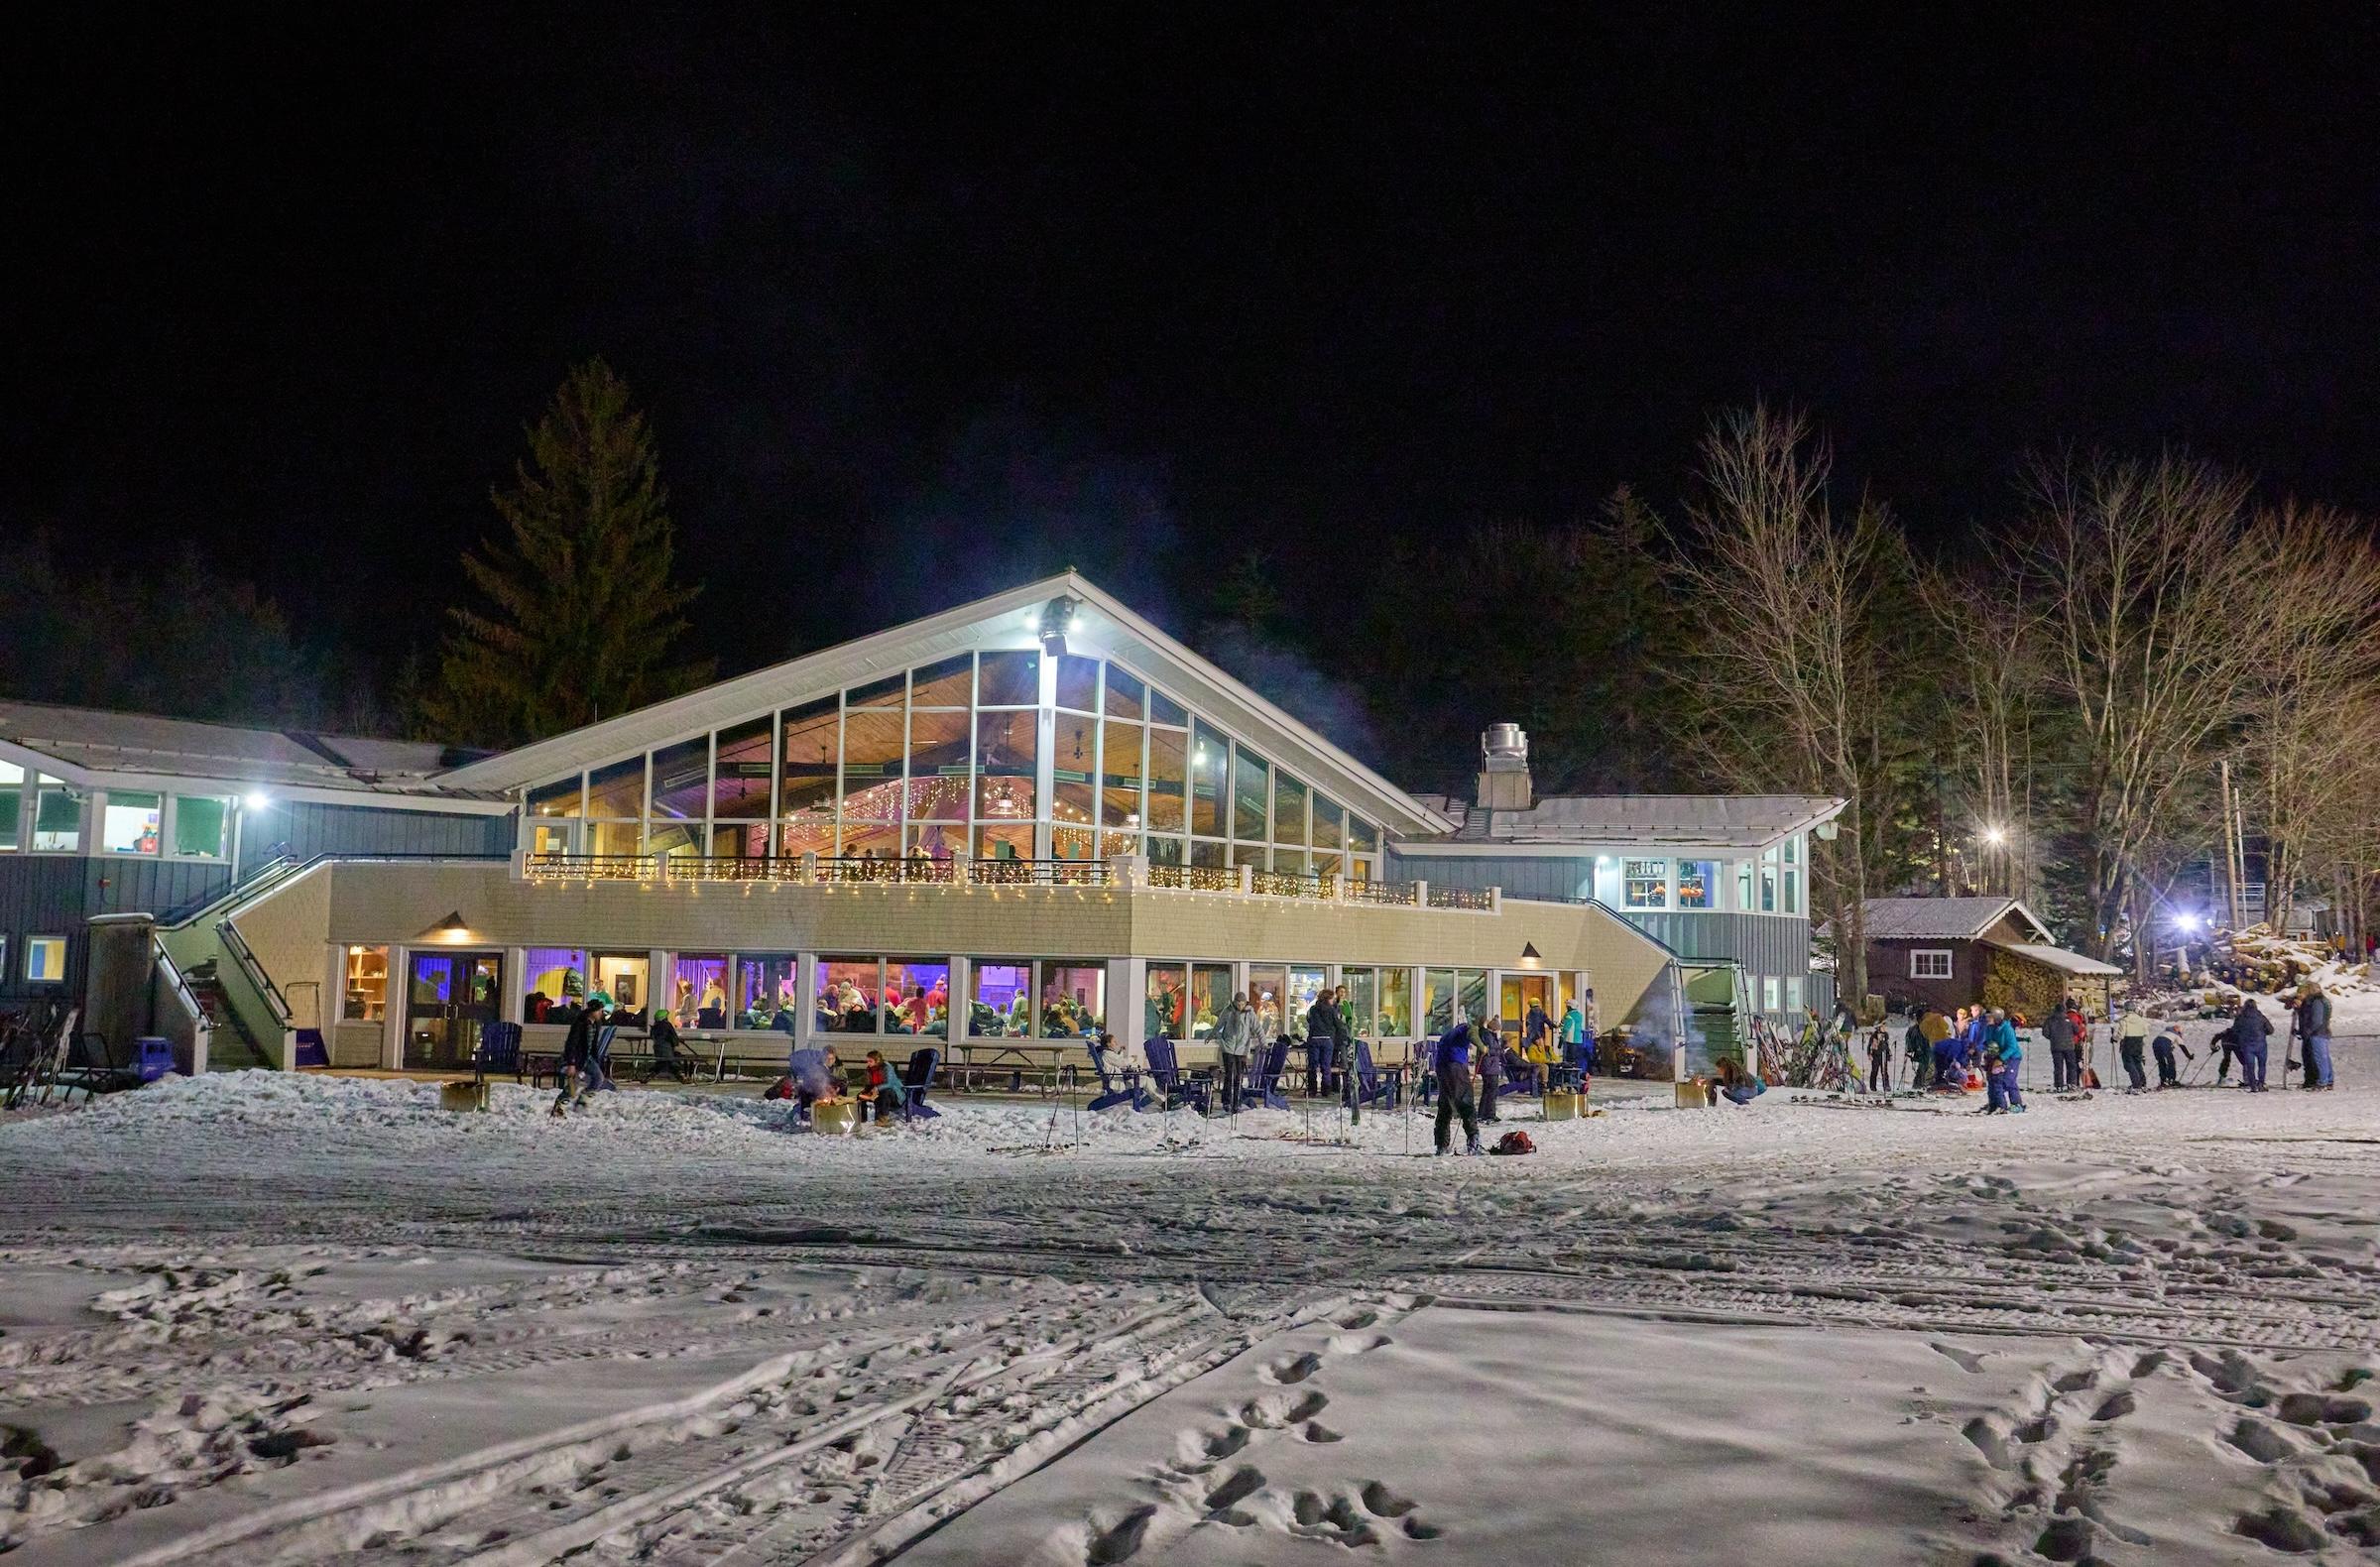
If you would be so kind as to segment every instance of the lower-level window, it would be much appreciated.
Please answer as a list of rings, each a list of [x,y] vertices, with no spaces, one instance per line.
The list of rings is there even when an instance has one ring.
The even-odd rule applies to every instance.
[[[1914,979],[1947,980],[1953,977],[1953,952],[1948,949],[1914,949],[1911,953],[1910,977]]]
[[[1146,966],[1143,1037],[1167,1036],[1178,1040],[1185,1037],[1188,968],[1182,963],[1152,963]]]
[[[977,959],[970,964],[969,1034],[976,1037],[1021,1037],[1031,1034],[1031,966],[1026,960]]]
[[[877,1032],[880,1028],[880,1001],[883,983],[882,959],[871,957],[821,957],[817,964],[817,1027],[820,1031]]]
[[[1762,991],[1762,1011],[1770,1013],[1776,1013],[1782,1011],[1780,978],[1776,976],[1764,976],[1761,981]]]
[[[1052,960],[1043,962],[1041,982],[1041,1032],[1045,1038],[1081,1037],[1105,1029],[1107,968],[1104,962],[1089,960]]]
[[[27,939],[23,978],[29,983],[56,984],[64,982],[66,963],[66,937],[55,935],[35,935]]]
[[[1784,994],[1785,1010],[1789,1012],[1799,1012],[1803,1010],[1805,999],[1805,980],[1799,977],[1788,977],[1784,982]]]
[[[346,948],[342,1016],[347,1021],[381,1021],[385,1016],[389,948],[384,945],[352,945]]]

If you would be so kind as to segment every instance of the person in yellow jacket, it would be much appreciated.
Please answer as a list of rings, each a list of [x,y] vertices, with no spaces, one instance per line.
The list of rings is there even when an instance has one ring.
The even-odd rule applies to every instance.
[[[1954,1031],[1953,1022],[1938,1010],[1928,1010],[1917,1025],[1927,1047],[1917,1059],[1912,1084],[1913,1089],[1923,1091],[1931,1087],[1941,1047]]]

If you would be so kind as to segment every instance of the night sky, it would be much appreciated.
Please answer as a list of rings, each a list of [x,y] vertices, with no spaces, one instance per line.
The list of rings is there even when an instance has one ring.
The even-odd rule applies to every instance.
[[[1187,630],[1224,565],[1251,544],[1274,552],[1291,606],[1340,603],[1384,541],[1493,520],[1566,521],[1625,481],[1671,505],[1709,411],[1758,394],[1807,406],[1834,435],[1842,474],[1887,497],[1923,542],[1950,546],[2007,511],[2014,460],[2029,447],[2187,444],[2285,493],[2379,513],[2380,24],[2373,9],[2148,6],[2078,20],[2072,7],[1853,8],[1836,22],[1742,6],[1566,7],[1532,13],[1367,7],[477,9],[445,18],[413,7],[75,8],[13,30],[0,74],[10,155],[1,528],[43,525],[127,566],[194,539],[277,597],[310,633],[385,661],[435,638],[460,549],[495,523],[485,497],[570,359],[601,352],[629,377],[655,422],[688,574],[707,581],[698,639],[735,670],[1069,563]]]

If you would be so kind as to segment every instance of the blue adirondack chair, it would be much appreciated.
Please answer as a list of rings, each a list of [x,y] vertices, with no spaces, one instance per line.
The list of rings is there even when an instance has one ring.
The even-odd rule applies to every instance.
[[[924,1047],[912,1052],[901,1074],[902,1094],[897,1106],[905,1122],[938,1118],[939,1114],[927,1101],[939,1055],[938,1048]]]
[[[472,1065],[475,1081],[483,1081],[490,1075],[511,1074],[518,1083],[524,1075],[521,1056],[522,1026],[517,1024],[499,1022],[486,1025],[473,1052]]]
[[[618,1025],[607,1025],[599,1029],[591,1045],[589,1063],[594,1079],[591,1092],[618,1091],[618,1086],[609,1072],[609,1056],[619,1029]]]
[[[1355,1067],[1357,1079],[1357,1101],[1358,1105],[1385,1104],[1393,1106],[1396,1102],[1397,1078],[1389,1074],[1384,1074],[1376,1067],[1369,1042],[1359,1038],[1355,1042]]]
[[[1504,1047],[1504,1079],[1502,1093],[1508,1096],[1516,1095],[1535,1096],[1542,1092],[1539,1065],[1527,1060],[1516,1050]]]
[[[1174,1040],[1159,1033],[1149,1038],[1145,1045],[1150,1077],[1163,1097],[1166,1108],[1188,1103],[1204,1117],[1209,1111],[1209,1086],[1203,1075],[1185,1072],[1179,1065]]]
[[[1129,1065],[1118,1068],[1111,1068],[1107,1045],[1102,1037],[1095,1035],[1085,1041],[1102,1090],[1087,1106],[1095,1112],[1128,1105],[1136,1112],[1146,1110],[1150,1102],[1149,1092],[1142,1084],[1139,1069]]]
[[[1290,1108],[1281,1086],[1292,1046],[1290,1040],[1284,1035],[1277,1037],[1261,1056],[1251,1060],[1250,1074],[1246,1088],[1263,1107],[1284,1111]]]
[[[788,1056],[787,1076],[796,1090],[793,1118],[794,1124],[807,1124],[811,1119],[811,1106],[801,1095],[814,1098],[825,1093],[829,1085],[825,1049],[793,1049]]]

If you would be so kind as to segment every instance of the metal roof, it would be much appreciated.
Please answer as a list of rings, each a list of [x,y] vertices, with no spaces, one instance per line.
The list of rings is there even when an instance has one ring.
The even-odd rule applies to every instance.
[[[1830,796],[1693,794],[1548,795],[1525,810],[1484,810],[1448,796],[1420,796],[1425,803],[1462,823],[1459,831],[1441,838],[1401,838],[1398,846],[1406,852],[1427,853],[1451,846],[1512,847],[1652,844],[1685,847],[1757,851],[1833,819],[1847,802]]]
[[[2080,977],[2120,977],[2125,971],[2121,968],[2055,946],[2036,943],[2018,943],[1988,941],[1984,944]]]
[[[1975,940],[2013,911],[2045,944],[2050,933],[2045,925],[2015,898],[1977,896],[1946,898],[1909,897],[1870,899],[1863,903],[1865,933],[1869,939],[1901,940],[1907,939]]]
[[[37,765],[76,784],[104,784],[111,780],[191,780],[236,785],[333,790],[339,792],[483,799],[489,796],[441,788],[432,776],[467,755],[433,744],[253,728],[177,718],[0,699],[0,741],[35,755]]]

